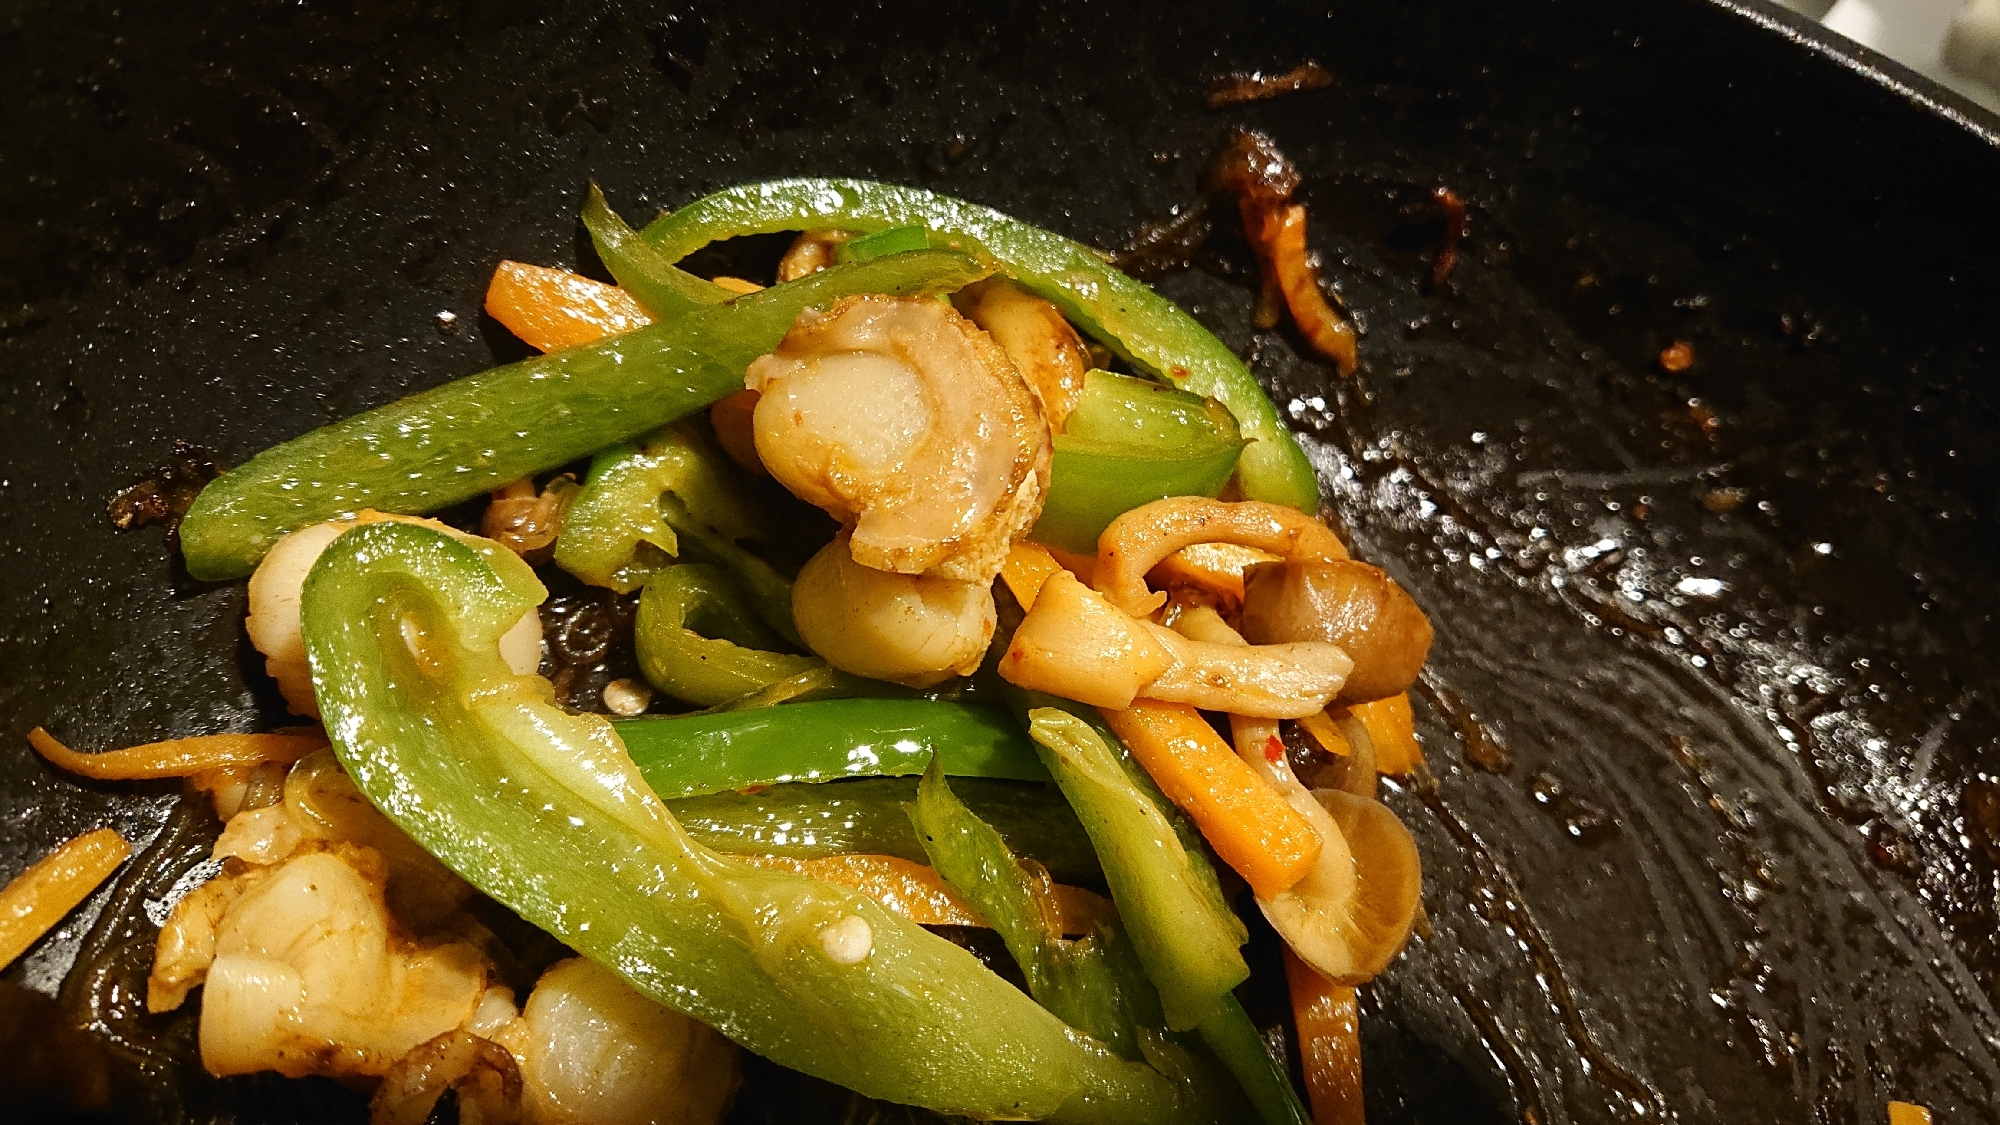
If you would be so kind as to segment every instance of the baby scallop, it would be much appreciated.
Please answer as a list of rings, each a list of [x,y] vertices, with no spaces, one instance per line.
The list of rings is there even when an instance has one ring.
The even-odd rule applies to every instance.
[[[727,1111],[740,1080],[737,1047],[713,1029],[638,994],[617,975],[594,963],[577,957],[554,965],[540,978],[519,1017],[495,1036],[518,1060],[528,1125],[713,1125]]]
[[[826,310],[804,312],[775,352],[749,365],[745,385],[761,394],[753,416],[756,453],[769,472],[796,495],[824,509],[850,527],[853,559],[875,570],[985,583],[993,578],[1010,545],[1039,516],[1051,462],[1050,434],[1036,395],[998,344],[940,300],[867,295],[845,298]]]
[[[859,564],[849,550],[849,537],[843,533],[805,564],[793,585],[793,622],[806,645],[834,667],[852,674],[925,688],[977,668],[997,628],[997,612],[990,585],[933,576],[890,573]]]

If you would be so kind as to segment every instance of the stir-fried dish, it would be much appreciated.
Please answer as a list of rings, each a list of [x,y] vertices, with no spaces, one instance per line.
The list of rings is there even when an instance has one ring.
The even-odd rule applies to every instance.
[[[1242,361],[1191,317],[1084,246],[986,208],[907,187],[817,178],[747,185],[703,197],[635,231],[592,188],[582,219],[616,286],[556,268],[502,262],[487,293],[487,312],[543,354],[448,383],[272,447],[206,485],[178,527],[186,569],[201,580],[249,579],[246,631],[299,726],[84,753],[38,730],[33,743],[51,763],[91,778],[188,777],[223,821],[214,875],[173,902],[159,936],[144,1004],[156,1013],[199,1003],[199,1056],[211,1074],[325,1075],[372,1088],[374,1121],[424,1123],[449,1090],[461,1121],[715,1123],[737,1095],[743,1050],[870,1097],[973,1118],[1115,1123],[1360,1121],[1356,992],[1396,958],[1420,911],[1413,839],[1377,796],[1377,776],[1421,769],[1407,696],[1432,639],[1423,611],[1321,520],[1315,473]],[[1355,334],[1318,286],[1276,151],[1250,138],[1232,150],[1239,206],[1265,272],[1268,313],[1291,309],[1302,337],[1351,370]],[[77,841],[7,891],[0,932],[11,957],[125,857],[109,833]],[[1249,921],[1279,938],[1304,1091],[1240,1002]],[[796,231],[772,276],[701,278],[679,264],[712,242]],[[578,648],[550,590],[608,608],[593,660],[617,645],[630,675],[592,678],[551,654]]]

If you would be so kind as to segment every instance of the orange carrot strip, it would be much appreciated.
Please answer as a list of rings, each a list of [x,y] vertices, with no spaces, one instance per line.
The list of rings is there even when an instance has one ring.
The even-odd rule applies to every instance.
[[[625,291],[569,271],[503,260],[496,269],[486,295],[485,310],[523,341],[545,352],[595,341],[639,328],[652,322],[643,308]]]
[[[1354,751],[1349,741],[1327,713],[1323,711],[1295,720],[1323,749],[1342,757],[1351,757]]]
[[[1374,744],[1378,773],[1391,776],[1406,776],[1423,764],[1422,749],[1415,736],[1411,706],[1409,696],[1405,693],[1350,707],[1350,714],[1361,722]]]
[[[1304,1076],[1315,1125],[1364,1125],[1364,1109],[1358,1022],[1358,997],[1354,987],[1335,985],[1307,966],[1288,947],[1283,954]]]
[[[1218,855],[1247,881],[1260,898],[1269,898],[1293,886],[1313,868],[1323,844],[1316,830],[1277,791],[1257,776],[1191,705],[1140,700],[1124,711],[1101,709],[1101,714],[1167,796],[1190,816]]]
[[[1352,375],[1357,367],[1357,337],[1351,322],[1328,303],[1306,252],[1306,212],[1303,205],[1289,204],[1268,215],[1263,226],[1269,259],[1288,307],[1301,334],[1344,375]]]
[[[1932,1116],[1928,1108],[1918,1104],[1895,1101],[1890,1101],[1887,1108],[1889,1125],[1931,1125]]]
[[[1059,570],[1063,569],[1047,548],[1029,542],[1017,542],[1010,547],[1009,553],[1002,565],[1001,576],[1023,609],[1031,609],[1044,583]]]
[[[206,770],[272,761],[289,764],[328,744],[325,735],[316,729],[258,734],[226,734],[173,739],[113,751],[82,753],[72,750],[37,726],[27,737],[36,751],[58,768],[95,780],[134,780],[184,776]]]
[[[83,900],[130,855],[129,845],[114,829],[100,828],[68,841],[29,868],[0,891],[0,968],[6,968]]]
[[[809,858],[745,855],[734,857],[755,866],[785,870],[857,890],[891,911],[923,925],[955,925],[985,927],[989,924],[948,887],[933,868],[891,855],[844,854]],[[1088,934],[1097,922],[1110,916],[1112,908],[1108,901],[1090,891],[1065,885],[1053,886],[1054,907],[1064,934]]]

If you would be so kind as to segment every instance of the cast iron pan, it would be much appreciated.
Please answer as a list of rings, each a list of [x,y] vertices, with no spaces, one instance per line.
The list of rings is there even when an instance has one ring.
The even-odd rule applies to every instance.
[[[1435,780],[1387,794],[1422,846],[1430,927],[1363,1003],[1371,1121],[1881,1121],[1889,1097],[1928,1103],[1944,1122],[2000,1121],[2000,1020],[1995,1020],[2000,701],[1994,666],[2000,235],[1992,219],[2000,124],[1879,60],[1844,54],[1774,8],[1700,1],[1261,5],[1047,4],[718,5],[677,12],[621,5],[225,3],[198,14],[184,6],[66,0],[15,4],[0,30],[0,574],[0,873],[98,822],[159,843],[11,972],[162,1075],[187,1053],[192,1022],[125,1016],[152,942],[143,907],[199,856],[214,825],[171,815],[173,787],[83,787],[33,760],[19,736],[40,723],[83,748],[277,724],[281,710],[242,640],[243,589],[187,581],[155,529],[115,533],[104,503],[188,439],[234,462],[282,438],[520,353],[478,310],[498,258],[595,267],[572,220],[589,177],[635,219],[732,182],[789,174],[856,174],[920,184],[982,200],[1107,248],[1197,199],[1203,160],[1235,124],[1267,128],[1308,175],[1313,243],[1367,331],[1360,376],[1340,381],[1283,333],[1252,333],[1242,245],[1228,229],[1159,284],[1247,356],[1304,435],[1357,552],[1390,568],[1439,628],[1419,718]],[[328,1085],[186,1077],[174,1087],[191,1120],[355,1119],[360,1101]],[[1203,107],[1210,76],[1310,60],[1336,75],[1332,87],[1214,113]],[[1427,280],[1441,228],[1428,193],[1443,183],[1472,204],[1466,253],[1442,286]],[[814,1090],[764,1075],[745,1095],[739,1120],[813,1120]],[[1693,345],[1693,369],[1669,375],[1655,357],[1676,339]]]

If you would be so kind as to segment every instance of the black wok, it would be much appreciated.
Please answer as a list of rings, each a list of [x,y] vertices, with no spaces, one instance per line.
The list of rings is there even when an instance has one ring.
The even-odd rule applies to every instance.
[[[214,825],[173,810],[172,786],[80,786],[32,758],[20,735],[41,723],[82,748],[277,724],[283,708],[241,640],[242,589],[188,581],[155,529],[114,532],[104,502],[188,439],[233,460],[322,423],[520,353],[478,309],[499,257],[592,267],[572,218],[589,177],[635,219],[728,183],[785,174],[852,174],[917,183],[986,202],[1108,248],[1198,197],[1203,161],[1233,124],[1266,128],[1307,173],[1314,245],[1366,329],[1361,375],[1341,381],[1284,333],[1252,333],[1246,260],[1228,227],[1159,284],[1245,354],[1307,438],[1356,551],[1389,567],[1439,627],[1419,718],[1434,779],[1387,795],[1423,848],[1430,928],[1363,1000],[1371,1121],[1882,1121],[1887,1098],[1928,1103],[1944,1122],[2000,1121],[1996,883],[2000,702],[1994,662],[2000,348],[2000,121],[1765,4],[1540,0],[1500,4],[1034,4],[718,5],[673,12],[641,5],[223,3],[199,14],[178,4],[12,3],[0,37],[0,824],[0,874],[98,822],[156,842],[110,889],[12,969],[175,1090],[194,1120],[354,1119],[359,1102],[331,1086],[203,1079],[182,1067],[192,1023],[125,1015],[151,949],[144,905],[200,856]],[[1211,76],[1311,60],[1335,74],[1332,87],[1212,113],[1202,101]],[[1427,280],[1442,228],[1428,193],[1443,183],[1470,201],[1472,234],[1445,284]],[[740,1120],[811,1120],[812,1087],[771,1078],[745,1094]],[[1670,375],[1656,358],[1674,340],[1693,346],[1694,367]]]

